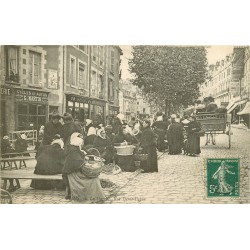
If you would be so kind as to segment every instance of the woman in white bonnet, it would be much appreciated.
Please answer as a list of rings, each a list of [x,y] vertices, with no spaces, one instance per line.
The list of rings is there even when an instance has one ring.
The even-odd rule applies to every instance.
[[[94,142],[93,146],[100,152],[101,156],[101,157],[105,159],[105,163],[108,164],[112,161],[113,155],[113,150],[112,143],[109,137],[107,137],[106,132],[104,128],[99,128],[97,131],[97,135],[94,141]]]
[[[63,170],[63,178],[66,184],[70,191],[66,198],[71,198],[73,203],[90,203],[101,202],[105,197],[98,177],[94,178],[89,178],[82,173],[80,169],[82,164],[86,163],[85,158],[85,153],[81,151],[81,147],[83,144],[83,136],[79,133],[72,133],[70,140],[70,144],[65,150],[65,154],[66,158]]]

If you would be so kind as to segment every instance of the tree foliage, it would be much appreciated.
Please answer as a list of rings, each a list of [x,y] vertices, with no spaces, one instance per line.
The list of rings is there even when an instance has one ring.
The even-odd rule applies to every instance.
[[[186,106],[199,97],[199,84],[205,81],[207,68],[206,48],[201,46],[134,46],[132,51],[133,57],[129,61],[129,67],[130,71],[135,77],[132,81],[132,83],[142,89],[143,93],[147,96],[148,100],[154,101],[163,107],[166,101],[174,107]]]

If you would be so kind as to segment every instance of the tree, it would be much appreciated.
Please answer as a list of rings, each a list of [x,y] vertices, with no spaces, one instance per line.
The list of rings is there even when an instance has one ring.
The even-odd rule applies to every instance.
[[[207,69],[206,70],[207,65],[206,48],[201,46],[133,46],[133,52],[132,50],[133,57],[129,61],[129,71],[135,75],[132,83],[140,88],[148,98],[157,102],[161,106],[165,106],[166,114],[170,115],[170,108],[172,111],[176,111],[181,107],[185,107],[193,102],[199,95],[199,84],[205,81]]]

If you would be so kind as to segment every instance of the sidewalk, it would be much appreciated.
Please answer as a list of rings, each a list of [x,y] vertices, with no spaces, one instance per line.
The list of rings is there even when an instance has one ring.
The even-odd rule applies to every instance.
[[[250,131],[250,129],[246,128],[248,127],[243,124],[231,124],[231,127],[239,129],[244,129],[242,130]]]

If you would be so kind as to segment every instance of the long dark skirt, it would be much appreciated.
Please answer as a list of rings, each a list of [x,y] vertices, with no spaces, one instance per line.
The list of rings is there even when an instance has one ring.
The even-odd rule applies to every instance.
[[[166,145],[164,140],[165,138],[165,131],[162,129],[158,129],[158,128],[153,131],[158,135],[157,142],[157,149],[160,151],[162,151],[166,149]]]
[[[146,161],[142,161],[140,166],[144,171],[144,173],[154,172],[158,172],[158,166],[157,153],[156,148],[153,144],[153,146],[150,146],[143,149],[143,153],[148,154],[147,160]]]
[[[116,158],[117,162],[116,160],[118,166],[123,170],[121,171],[128,172],[134,172],[136,169],[134,162],[134,160],[133,155],[125,156],[117,155]]]
[[[187,144],[187,148],[186,153],[191,154],[199,154],[201,153],[200,146],[200,137],[194,134],[189,134],[188,137]]]

